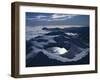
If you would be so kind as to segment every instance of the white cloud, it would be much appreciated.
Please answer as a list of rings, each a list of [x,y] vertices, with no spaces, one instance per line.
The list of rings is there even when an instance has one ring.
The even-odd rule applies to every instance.
[[[54,13],[51,17],[55,19],[55,18],[59,18],[66,17],[66,15],[55,14]]]
[[[47,20],[47,17],[49,16],[39,15],[35,17],[26,18],[28,19],[26,20],[37,20],[42,21],[43,19],[43,21]]]
[[[48,17],[43,15],[38,15],[36,18],[39,19]]]
[[[64,14],[60,15],[62,14],[53,14],[51,17],[54,19],[64,19],[62,18],[66,19],[64,18],[69,19],[74,17],[78,15],[76,15],[73,14],[73,15],[68,14],[70,15]]]
[[[66,18],[55,18],[57,19],[52,19],[52,21],[60,21],[68,19]]]

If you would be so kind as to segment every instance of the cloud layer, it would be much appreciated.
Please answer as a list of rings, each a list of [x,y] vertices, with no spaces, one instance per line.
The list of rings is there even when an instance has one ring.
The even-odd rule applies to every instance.
[[[89,16],[87,15],[83,15],[69,14],[63,14],[49,13],[34,13],[26,12],[26,25],[30,26],[39,25],[67,25],[65,24],[71,25],[75,24],[76,25],[88,25],[89,23]]]
[[[39,15],[27,18],[27,20],[32,20],[45,21],[58,21],[70,19],[76,16],[79,16],[77,15],[73,15],[67,14],[69,15],[65,14],[55,14],[47,15],[39,14]]]

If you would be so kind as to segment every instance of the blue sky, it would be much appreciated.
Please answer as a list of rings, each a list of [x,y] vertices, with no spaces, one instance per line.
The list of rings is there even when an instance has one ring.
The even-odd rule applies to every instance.
[[[26,26],[33,26],[31,27],[35,26],[48,25],[85,25],[89,26],[89,15],[84,15],[70,14],[64,14],[50,13],[40,13],[26,12]]]

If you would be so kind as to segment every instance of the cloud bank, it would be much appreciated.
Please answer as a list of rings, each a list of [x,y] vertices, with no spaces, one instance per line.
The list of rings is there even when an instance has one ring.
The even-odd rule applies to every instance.
[[[89,16],[88,15],[84,15],[70,14],[63,14],[49,13],[34,13],[26,12],[26,25],[28,26],[43,25],[89,25]]]

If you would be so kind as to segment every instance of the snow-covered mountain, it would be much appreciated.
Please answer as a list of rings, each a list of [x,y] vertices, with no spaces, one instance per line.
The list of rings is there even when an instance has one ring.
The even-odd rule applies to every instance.
[[[26,40],[26,65],[27,67],[42,66],[46,66],[63,65],[85,64],[89,64],[89,27],[73,27],[75,28],[71,27],[73,28],[61,28],[63,29],[59,28],[43,28],[41,29],[45,31],[43,32],[47,32],[40,35],[38,35],[38,34],[34,37],[33,38],[31,34],[31,38],[27,39],[29,40]],[[59,52],[57,55],[57,51],[55,52],[54,50],[56,49],[57,50],[64,49],[65,51],[65,53],[59,55]]]

